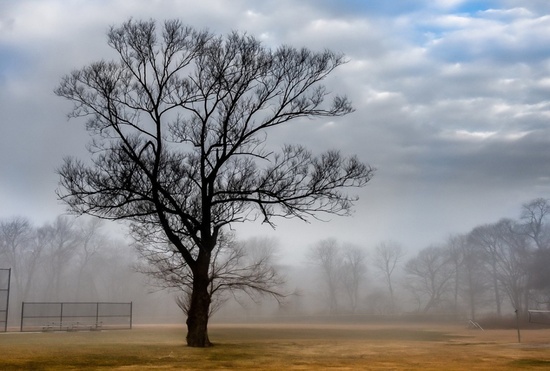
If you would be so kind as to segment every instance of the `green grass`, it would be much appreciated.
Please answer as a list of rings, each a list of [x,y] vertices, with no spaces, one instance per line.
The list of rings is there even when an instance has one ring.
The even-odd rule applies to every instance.
[[[363,369],[390,370],[488,370],[541,369],[550,366],[550,350],[544,345],[550,338],[540,331],[536,347],[525,345],[519,346],[513,342],[515,332],[479,332],[447,327],[422,328],[417,326],[348,326],[234,325],[228,326],[212,325],[209,338],[216,344],[213,348],[201,349],[185,347],[185,331],[183,327],[139,327],[132,330],[95,332],[15,333],[0,334],[0,370],[236,370],[359,370]],[[457,347],[453,345],[467,345],[467,347]]]

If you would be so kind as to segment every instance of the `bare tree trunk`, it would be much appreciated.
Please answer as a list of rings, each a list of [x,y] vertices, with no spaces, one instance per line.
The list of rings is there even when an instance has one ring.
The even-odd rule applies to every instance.
[[[208,260],[205,264],[198,265],[194,273],[192,294],[188,313],[188,317],[186,322],[188,331],[187,338],[187,345],[191,347],[208,347],[212,345],[208,337],[208,323],[210,310],[211,297],[208,291],[209,281],[208,269],[209,269]]]
[[[429,300],[425,306],[423,310],[423,313],[428,313],[429,311],[434,305],[436,301],[434,296],[432,295]]]
[[[501,302],[499,289],[498,284],[497,272],[496,263],[493,258],[492,267],[492,271],[493,287],[495,298],[497,314],[498,317],[501,317]]]
[[[470,317],[472,321],[476,321],[475,302],[474,295],[471,291],[469,294],[469,295]]]
[[[193,347],[208,347],[212,345],[208,337],[208,318],[210,302],[210,298],[206,288],[207,286],[197,280],[195,280],[191,303],[189,310],[187,321],[187,327],[188,331],[187,336],[187,345]]]
[[[459,269],[458,265],[455,265],[454,282],[454,304],[453,302],[454,308],[454,314],[456,318],[458,318],[459,308],[458,308],[459,288]]]
[[[476,321],[476,305],[474,289],[474,279],[473,274],[469,268],[468,271],[468,295],[470,311],[470,318],[472,321]]]
[[[338,311],[338,302],[337,297],[338,291],[335,283],[331,281],[329,284],[329,313],[332,314],[336,314]]]
[[[393,286],[391,280],[391,274],[387,274],[387,280],[390,296],[390,313],[393,314],[394,314],[396,310],[395,306],[395,302]]]

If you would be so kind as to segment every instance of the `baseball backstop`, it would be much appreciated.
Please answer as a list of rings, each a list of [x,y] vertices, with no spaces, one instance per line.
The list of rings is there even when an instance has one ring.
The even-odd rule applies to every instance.
[[[127,303],[107,302],[23,302],[21,312],[21,331],[70,331],[132,329],[132,302]]]

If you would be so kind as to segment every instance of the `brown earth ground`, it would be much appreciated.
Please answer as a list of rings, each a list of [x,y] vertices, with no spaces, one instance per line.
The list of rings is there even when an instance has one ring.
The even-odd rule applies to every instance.
[[[446,370],[497,370],[550,369],[550,329],[522,330],[519,344],[516,330],[473,330],[460,326],[424,324],[408,325],[404,324],[318,325],[313,324],[297,325],[249,325],[235,324],[231,325],[211,325],[210,338],[216,345],[208,350],[185,347],[185,329],[181,326],[138,326],[131,330],[90,332],[0,333],[0,370],[257,370]]]

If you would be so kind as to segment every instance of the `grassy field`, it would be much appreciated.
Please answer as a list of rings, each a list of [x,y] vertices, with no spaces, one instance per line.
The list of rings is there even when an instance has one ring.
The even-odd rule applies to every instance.
[[[91,332],[27,333],[9,332],[0,334],[0,370],[233,370],[445,370],[495,370],[550,369],[550,330],[522,330],[522,344],[517,343],[517,333],[513,330],[470,330],[460,327],[428,325],[211,325],[210,338],[216,345],[205,350],[185,347],[185,331],[183,327],[171,326],[137,327],[132,330]]]

